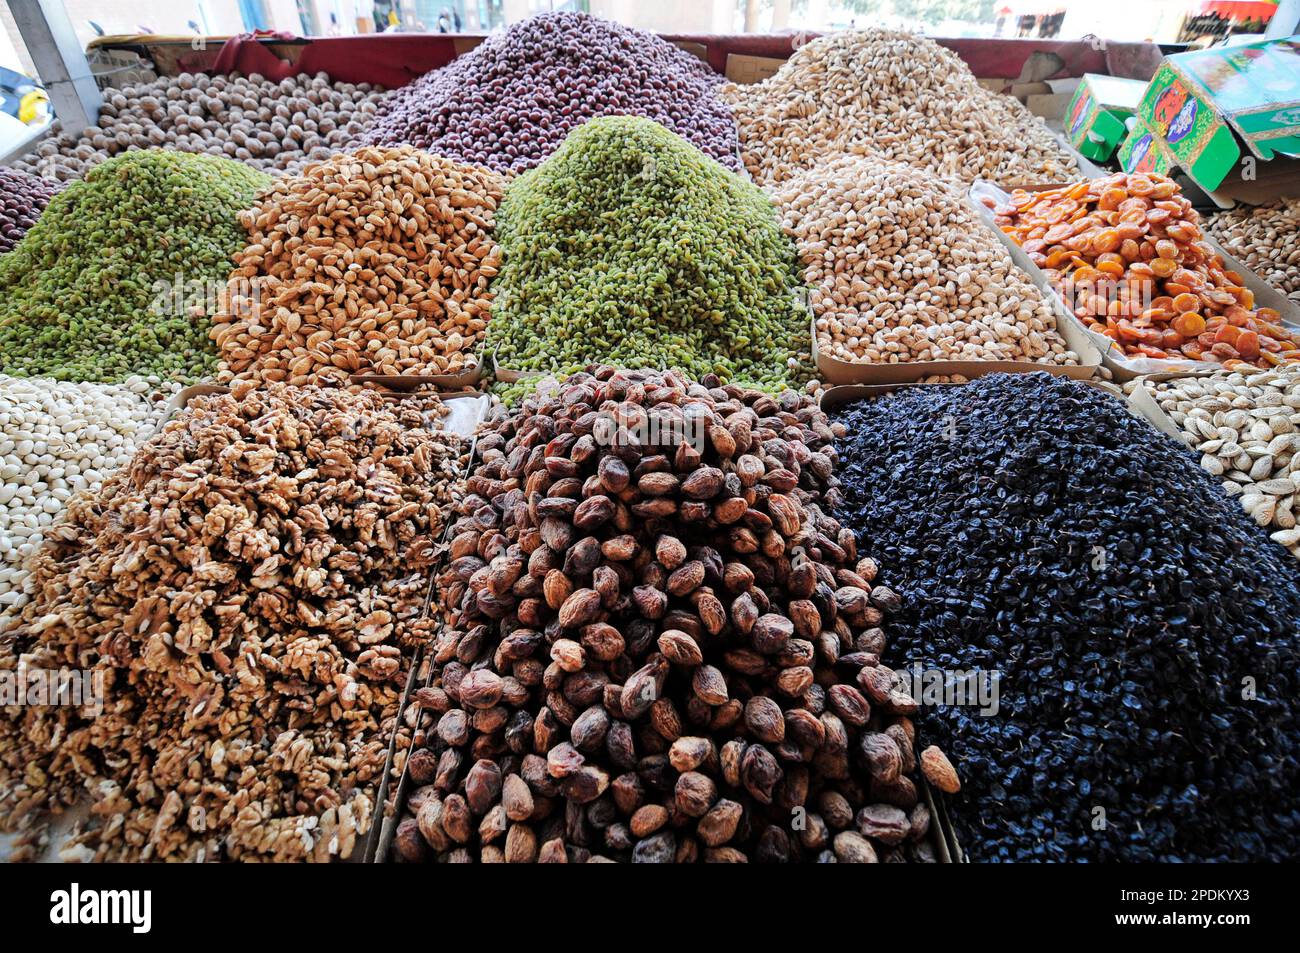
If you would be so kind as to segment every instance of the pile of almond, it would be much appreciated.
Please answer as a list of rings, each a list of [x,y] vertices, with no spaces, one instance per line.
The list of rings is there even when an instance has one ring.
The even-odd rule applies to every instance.
[[[244,218],[250,241],[236,261],[211,333],[221,353],[218,381],[244,380],[306,384],[346,384],[351,375],[452,375],[478,366],[475,349],[486,326],[491,298],[488,288],[502,257],[491,235],[504,181],[498,174],[405,147],[394,149],[366,148],[306,168],[301,176],[279,180]]]

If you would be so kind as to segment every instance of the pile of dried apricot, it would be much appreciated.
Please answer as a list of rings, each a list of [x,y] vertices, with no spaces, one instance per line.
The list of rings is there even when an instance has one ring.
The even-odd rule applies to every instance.
[[[1129,355],[1161,359],[1189,359],[1219,363],[1229,368],[1244,365],[1267,367],[1300,360],[1300,341],[1292,330],[1282,325],[1278,310],[1255,307],[1254,294],[1204,239],[1198,214],[1173,181],[1162,175],[1119,174],[1039,192],[1015,191],[1006,204],[991,204],[997,225],[1020,244],[1034,263],[1042,268],[1084,325],[1113,339]]]

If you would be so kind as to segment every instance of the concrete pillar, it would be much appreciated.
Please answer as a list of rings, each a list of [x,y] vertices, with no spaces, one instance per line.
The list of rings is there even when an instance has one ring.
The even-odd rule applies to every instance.
[[[56,115],[65,132],[75,135],[96,122],[101,99],[99,90],[93,77],[84,52],[61,0],[9,0],[8,6],[38,77],[45,87]]]
[[[1269,38],[1284,38],[1300,32],[1300,0],[1281,0],[1276,11],[1267,26],[1265,35]]]
[[[773,5],[773,17],[771,27],[771,32],[780,32],[788,29],[792,5],[791,0],[774,0]]]

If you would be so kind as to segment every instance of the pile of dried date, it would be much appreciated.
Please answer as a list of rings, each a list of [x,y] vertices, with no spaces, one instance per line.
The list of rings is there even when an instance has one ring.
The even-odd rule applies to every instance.
[[[413,788],[393,847],[399,860],[463,862],[856,862],[933,860],[929,813],[918,781],[921,770],[938,788],[956,790],[957,777],[939,749],[922,751],[910,718],[918,706],[882,661],[884,613],[897,608],[898,596],[874,583],[875,563],[857,555],[854,537],[821,510],[835,496],[833,432],[810,399],[788,392],[780,397],[661,372],[593,367],[531,397],[478,438],[478,463],[469,476],[439,587],[449,618],[433,649],[432,678],[415,695],[431,726],[406,766]]]
[[[435,547],[452,505],[463,464],[460,439],[439,427],[440,401],[388,403],[376,393],[237,382],[229,395],[196,398],[98,489],[75,497],[32,561],[32,599],[0,643],[0,673],[7,678],[72,668],[94,679],[75,704],[7,704],[0,725],[0,825],[25,833],[24,859],[41,855],[43,819],[84,799],[90,821],[58,850],[62,860],[327,860],[349,857],[369,829],[413,648],[431,629],[423,614]]]

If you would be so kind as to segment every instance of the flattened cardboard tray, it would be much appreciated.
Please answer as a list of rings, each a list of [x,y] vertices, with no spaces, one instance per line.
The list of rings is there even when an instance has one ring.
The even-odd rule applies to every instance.
[[[1069,348],[1080,357],[1080,365],[1066,366],[1023,361],[938,361],[872,364],[852,363],[833,358],[819,349],[815,323],[811,326],[812,353],[820,378],[833,385],[866,384],[892,384],[914,382],[924,377],[960,375],[972,378],[995,372],[1024,373],[1039,371],[1084,380],[1092,378],[1104,358],[1101,351],[1040,270],[1035,268],[1021,248],[993,224],[991,216],[978,200],[971,199],[986,227],[996,235],[1008,252],[1013,262],[1038,289],[1056,316],[1058,330]]]
[[[450,392],[474,388],[484,375],[484,365],[481,359],[475,358],[475,364],[463,371],[455,374],[433,375],[390,375],[356,374],[349,375],[353,384],[371,384],[383,389],[394,392],[407,392],[428,387],[440,391]]]
[[[1116,343],[1104,334],[1088,329],[1071,313],[1075,325],[1092,340],[1102,356],[1102,364],[1111,371],[1116,381],[1124,383],[1141,376],[1166,373],[1182,376],[1192,375],[1208,366],[1213,371],[1218,365],[1204,362],[1159,360],[1146,358],[1138,359],[1125,355]],[[1203,240],[1221,256],[1228,268],[1242,276],[1244,286],[1254,293],[1257,307],[1267,307],[1279,311],[1281,324],[1300,334],[1300,305],[1266,282],[1228,252],[1207,233]],[[986,222],[1007,248],[1017,250],[1024,262],[1021,266],[1037,284],[1051,284],[1041,269],[1031,261],[1015,241],[994,223],[992,212],[977,198],[980,192],[991,194],[998,190],[1006,198],[1010,194],[989,182],[978,182],[971,190],[972,202]],[[1061,187],[1061,184],[1038,184],[1022,188],[1028,192],[1038,192]],[[1057,300],[1061,300],[1054,290]]]
[[[495,351],[491,357],[492,375],[496,381],[508,384],[515,383],[527,379],[542,378],[555,373],[547,371],[539,371],[517,370],[504,367],[499,363]]]
[[[1157,382],[1185,378],[1207,377],[1215,373],[1219,368],[1209,367],[1188,371],[1173,371],[1142,375],[1136,379],[1136,384],[1129,398],[1130,407],[1159,430],[1177,441],[1184,446],[1183,437],[1184,432],[1163,409],[1145,387],[1145,381]]]

